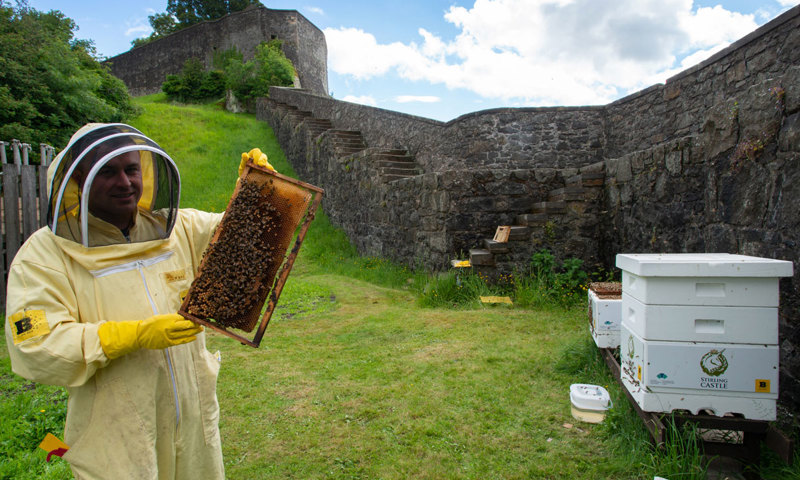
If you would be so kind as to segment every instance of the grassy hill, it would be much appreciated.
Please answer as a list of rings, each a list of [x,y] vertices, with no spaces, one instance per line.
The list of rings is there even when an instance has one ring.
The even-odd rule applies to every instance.
[[[705,478],[697,453],[654,454],[639,420],[607,372],[589,336],[585,307],[542,306],[538,308],[493,306],[467,301],[446,308],[423,306],[426,293],[443,291],[449,279],[412,271],[380,259],[358,257],[341,232],[321,213],[315,220],[259,350],[244,346],[229,338],[209,331],[208,348],[221,351],[222,363],[218,387],[221,416],[220,424],[227,475],[231,479],[635,479],[659,475],[669,478]],[[249,115],[227,114],[213,105],[177,107],[154,95],[136,100],[145,113],[131,122],[170,153],[180,168],[183,184],[181,205],[222,212],[234,187],[241,152],[260,147],[280,172],[294,175],[268,126]],[[65,463],[59,459],[48,465],[37,445],[47,431],[62,436],[65,396],[62,389],[31,384],[11,374],[4,345],[0,350],[0,478],[71,478]],[[609,387],[616,405],[608,421],[600,425],[582,423],[570,417],[569,384],[596,383]],[[787,478],[780,472],[762,474],[767,478]]]

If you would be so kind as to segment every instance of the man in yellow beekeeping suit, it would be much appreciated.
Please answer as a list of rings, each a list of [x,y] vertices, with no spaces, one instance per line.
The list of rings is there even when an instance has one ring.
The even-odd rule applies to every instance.
[[[70,448],[64,455],[77,479],[222,479],[224,474],[218,425],[219,409],[215,389],[220,360],[206,350],[204,329],[177,314],[221,215],[179,208],[180,178],[173,160],[153,141],[134,128],[123,124],[90,124],[79,130],[48,169],[49,208],[47,225],[33,234],[18,252],[10,268],[8,282],[6,339],[14,372],[33,381],[68,387],[69,399],[64,441]],[[266,156],[255,150],[257,163],[266,163]]]

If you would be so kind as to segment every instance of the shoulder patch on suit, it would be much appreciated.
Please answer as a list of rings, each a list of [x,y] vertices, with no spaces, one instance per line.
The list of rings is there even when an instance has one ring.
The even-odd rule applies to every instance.
[[[15,345],[20,343],[26,340],[48,334],[50,330],[44,310],[25,310],[17,313],[8,317],[8,321],[12,334]]]
[[[186,280],[186,274],[185,270],[177,270],[170,272],[164,272],[164,276],[166,283],[173,283],[179,281]]]

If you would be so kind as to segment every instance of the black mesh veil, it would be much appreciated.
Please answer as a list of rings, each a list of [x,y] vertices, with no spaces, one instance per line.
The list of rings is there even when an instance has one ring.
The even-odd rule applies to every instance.
[[[50,228],[55,234],[89,246],[88,229],[89,193],[97,172],[110,161],[120,155],[134,153],[138,156],[142,173],[142,195],[138,203],[139,213],[143,212],[157,219],[160,239],[168,237],[175,223],[180,195],[180,181],[178,169],[172,160],[160,146],[133,127],[123,124],[89,124],[77,132],[48,169],[49,204],[47,221]],[[81,189],[76,180],[76,171],[85,180]]]

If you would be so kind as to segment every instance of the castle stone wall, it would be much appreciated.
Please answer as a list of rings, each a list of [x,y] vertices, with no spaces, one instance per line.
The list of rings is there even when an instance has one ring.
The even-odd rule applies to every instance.
[[[111,58],[108,62],[114,75],[123,80],[132,95],[137,96],[159,92],[166,75],[179,73],[187,59],[198,58],[208,67],[212,66],[213,54],[235,47],[242,52],[245,60],[252,59],[257,45],[275,38],[282,39],[284,53],[293,62],[302,88],[324,95],[328,94],[327,73],[327,50],[324,34],[316,27],[295,10],[273,10],[257,5],[218,19],[194,25]]]
[[[545,246],[561,258],[572,255],[613,270],[617,252],[730,252],[794,261],[796,276],[781,281],[780,338],[781,354],[780,405],[796,413],[800,407],[800,245],[800,7],[795,7],[705,62],[651,88],[602,107],[503,109],[475,112],[445,123],[335,100],[296,89],[272,88],[271,100],[297,107],[315,118],[331,120],[333,128],[361,131],[368,148],[403,148],[413,155],[422,172],[417,177],[382,182],[370,153],[340,156],[325,133],[318,136],[291,115],[271,115],[268,102],[259,101],[257,115],[271,123],[299,176],[326,189],[325,207],[332,220],[343,228],[362,253],[383,255],[412,265],[424,260],[426,266],[445,269],[452,259],[492,236],[497,225],[517,224],[525,217],[527,235],[517,250],[495,256],[497,266],[524,266],[532,251]],[[571,199],[558,188],[592,185],[599,171],[605,174],[598,193]]]

